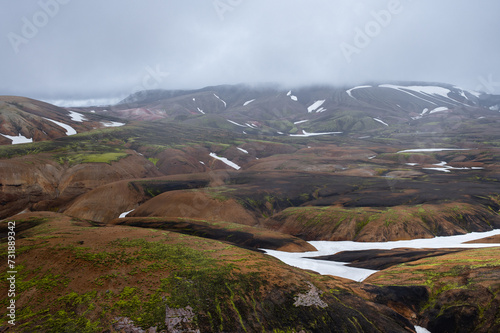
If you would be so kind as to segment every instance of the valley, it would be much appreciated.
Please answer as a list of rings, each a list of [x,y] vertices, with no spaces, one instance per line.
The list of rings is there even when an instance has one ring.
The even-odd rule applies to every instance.
[[[136,93],[115,105],[65,108],[22,97],[0,96],[0,233],[6,246],[9,221],[16,221],[17,324],[10,332],[59,331],[64,327],[73,332],[411,332],[424,326],[431,332],[455,332],[463,325],[470,332],[497,332],[500,328],[500,264],[498,260],[500,220],[500,96],[466,90],[449,84],[418,82],[382,82],[353,87],[316,86],[297,88],[271,86],[229,85],[186,91],[149,90]],[[1,293],[7,294],[7,269],[2,269]],[[7,331],[6,320],[0,322],[0,331]],[[5,319],[6,298],[0,314]],[[448,245],[448,239],[461,239]]]

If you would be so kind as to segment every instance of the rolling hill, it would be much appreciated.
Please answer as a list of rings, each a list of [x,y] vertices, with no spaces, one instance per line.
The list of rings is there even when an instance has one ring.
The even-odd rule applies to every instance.
[[[496,249],[456,253],[422,250],[425,256],[409,255],[402,261],[406,251],[368,254],[385,262],[379,273],[362,283],[293,268],[262,253],[263,249],[297,252],[315,250],[309,241],[383,242],[482,232],[500,228],[500,169],[499,96],[469,91],[445,83],[395,82],[349,87],[320,86],[291,89],[270,86],[226,85],[187,91],[147,91],[135,93],[114,106],[66,109],[23,97],[0,96],[0,211],[2,242],[8,242],[8,222],[16,221],[18,277],[20,282],[17,297],[19,326],[12,332],[55,331],[68,324],[74,332],[166,331],[213,332],[379,332],[415,332],[414,324],[438,329],[463,322],[462,311],[469,311],[473,332],[492,332],[498,328],[499,313],[494,311],[498,292]],[[468,253],[474,257],[463,271],[449,265],[451,261],[462,262]],[[463,300],[470,296],[481,308]],[[9,289],[5,278],[0,290]],[[1,321],[0,330],[8,327]]]

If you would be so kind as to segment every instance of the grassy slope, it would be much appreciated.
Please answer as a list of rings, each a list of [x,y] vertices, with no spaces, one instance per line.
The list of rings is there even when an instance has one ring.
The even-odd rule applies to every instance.
[[[409,323],[386,308],[369,303],[352,294],[346,284],[333,278],[320,276],[289,267],[273,258],[216,241],[156,230],[125,227],[100,227],[52,213],[42,213],[37,217],[22,216],[17,223],[17,228],[37,222],[36,226],[18,234],[16,268],[18,273],[16,286],[17,324],[13,332],[99,332],[109,329],[116,332],[120,318],[127,317],[138,327],[147,328],[155,326],[160,330],[171,329],[198,329],[202,332],[299,332],[325,332],[350,331],[377,332],[389,326],[394,332],[404,332]],[[294,305],[300,295],[312,290],[317,305]],[[176,326],[166,312],[166,308],[172,314],[183,313],[189,320]],[[8,299],[3,299],[1,312],[2,326],[6,325],[5,306]],[[6,273],[2,273],[1,293],[6,293]]]
[[[427,287],[430,291],[430,296],[427,303],[423,305],[420,315],[422,321],[429,330],[433,332],[456,331],[497,332],[500,327],[500,285],[498,277],[500,276],[500,248],[487,248],[485,249],[475,249],[433,258],[424,259],[409,263],[401,264],[375,274],[369,278],[366,282],[382,286],[386,285],[409,286],[421,285]]]

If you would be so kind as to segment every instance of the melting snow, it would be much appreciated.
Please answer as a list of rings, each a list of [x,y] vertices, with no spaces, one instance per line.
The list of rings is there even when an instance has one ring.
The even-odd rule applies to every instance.
[[[290,136],[295,137],[305,137],[316,136],[325,135],[336,134],[340,134],[344,132],[333,132],[315,133],[309,133],[305,131],[303,131],[303,134],[290,134]]]
[[[481,93],[479,92],[467,90],[457,86],[454,86],[454,88],[461,90],[461,95],[468,99],[464,92],[466,92],[478,98],[480,97]]]
[[[227,107],[227,105],[225,101],[223,100],[218,96],[214,93],[214,96],[222,102],[224,103],[225,107]]]
[[[400,151],[396,152],[399,153],[403,153],[422,152],[432,152],[451,151],[466,151],[471,149],[467,149],[449,148],[430,148],[428,149],[412,149]]]
[[[254,101],[255,101],[255,99],[251,99],[253,100],[250,100],[244,103],[243,106],[246,106]]]
[[[125,125],[125,123],[115,122],[112,121],[108,122],[101,122],[101,124],[105,127],[120,127]]]
[[[295,125],[298,124],[304,123],[310,121],[308,120],[304,120],[300,121],[294,122]]]
[[[292,95],[292,91],[291,90],[287,93],[287,97],[288,96],[294,101],[298,101],[298,98],[296,96]]]
[[[416,333],[432,333],[429,331],[425,328],[418,326],[414,326],[416,331]]]
[[[241,148],[237,148],[237,149],[246,154],[248,154],[250,153],[246,150]]]
[[[381,249],[389,250],[399,248],[413,248],[418,249],[427,248],[431,249],[450,248],[477,248],[498,247],[500,244],[494,244],[488,243],[484,244],[467,242],[484,238],[500,234],[500,229],[481,233],[470,233],[465,235],[438,237],[427,239],[418,239],[402,241],[380,242],[364,242],[342,241],[338,242],[330,241],[310,241],[309,243],[319,251],[299,253],[293,253],[262,249],[268,254],[279,259],[288,265],[305,269],[312,270],[324,275],[330,275],[337,276],[357,281],[362,281],[377,271],[346,266],[349,263],[344,263],[322,260],[308,259],[304,257],[314,257],[334,254],[343,251],[351,251]]]
[[[234,163],[230,161],[226,158],[217,156],[215,153],[210,153],[210,156],[225,163],[227,165],[237,170],[241,169],[241,167]]]
[[[227,121],[235,125],[242,127],[247,127],[244,125],[242,125],[236,122],[226,119]]]
[[[324,104],[325,100],[319,100],[315,102],[310,106],[308,108],[308,113],[310,113],[316,110],[322,106]]]
[[[23,136],[20,134],[17,135],[19,136],[13,136],[5,135],[0,133],[0,135],[1,135],[11,140],[12,140],[12,145],[19,144],[27,143],[31,143],[33,142],[33,138],[29,139],[24,136]]]
[[[198,107],[197,109],[200,113],[205,114],[205,112]]]
[[[77,134],[77,131],[73,128],[70,126],[65,124],[48,118],[43,118],[45,119],[52,122],[65,129],[66,131],[66,135],[70,136],[71,135]]]
[[[134,211],[136,209],[132,209],[132,210],[125,212],[121,214],[120,214],[119,218],[124,218],[130,213]]]
[[[373,118],[374,120],[380,123],[381,123],[386,126],[390,126],[388,124],[381,120],[376,118]]]
[[[436,108],[430,111],[430,115],[431,114],[439,112],[447,111],[450,109],[446,107],[439,107],[437,108]]]
[[[447,165],[447,162],[443,161],[442,162],[433,165],[438,166],[435,168],[422,168],[428,170],[433,170],[447,172],[447,173],[452,172],[449,170],[471,170],[471,168],[464,167],[460,168],[457,168]],[[475,167],[474,170],[477,170]],[[484,168],[479,168],[482,169]]]
[[[78,122],[82,122],[87,120],[84,115],[81,114],[73,111],[69,111],[69,116],[70,116],[72,121]]]
[[[409,87],[386,84],[383,84],[385,85],[379,85],[379,87],[384,88],[388,88],[395,89],[408,94],[412,96],[425,101],[432,104],[437,105],[437,104],[433,102],[418,96],[413,93],[409,92],[408,90],[415,92],[417,92],[424,93],[411,88],[416,88],[414,87]]]
[[[366,86],[358,86],[350,89],[345,92],[352,98],[356,99],[357,98],[353,97],[352,92],[354,90],[364,88],[370,88],[373,86],[369,86],[370,85]]]
[[[204,165],[206,164],[202,161],[199,161],[200,164]]]

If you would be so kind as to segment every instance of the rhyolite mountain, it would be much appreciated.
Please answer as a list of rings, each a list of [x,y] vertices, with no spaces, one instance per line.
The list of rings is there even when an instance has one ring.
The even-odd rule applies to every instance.
[[[164,118],[196,125],[213,127],[254,134],[279,135],[342,131],[347,132],[372,130],[384,126],[394,126],[403,125],[414,126],[419,122],[432,122],[437,118],[453,116],[462,121],[471,117],[479,118],[488,116],[499,110],[500,97],[493,95],[466,90],[455,86],[446,84],[414,82],[376,83],[347,88],[320,86],[292,89],[285,89],[268,86],[231,85],[210,87],[197,90],[173,91],[159,90],[143,91],[133,94],[111,108],[107,108],[106,113],[128,120],[152,120]]]
[[[5,144],[29,142],[36,142],[50,140],[91,130],[115,125],[108,117],[96,115],[92,113],[84,115],[74,112],[43,102],[27,98],[14,96],[0,96],[0,144]]]
[[[358,256],[383,260],[383,269],[364,284],[290,267],[259,252],[261,248],[295,252],[315,250],[307,240],[347,240],[375,242],[462,234],[500,228],[500,96],[469,91],[447,84],[412,82],[383,82],[351,87],[320,86],[290,89],[268,86],[229,85],[190,90],[137,92],[116,105],[102,107],[64,108],[22,97],[0,96],[0,219],[0,241],[7,242],[8,221],[16,221],[18,276],[18,323],[12,332],[146,332],[415,332],[414,324],[444,331],[497,332],[500,320],[500,298],[498,248],[452,252],[424,250],[425,256],[408,256],[406,251],[339,254],[345,258]],[[6,298],[2,302],[0,331],[6,329]],[[0,292],[7,292],[6,275],[1,277]]]

